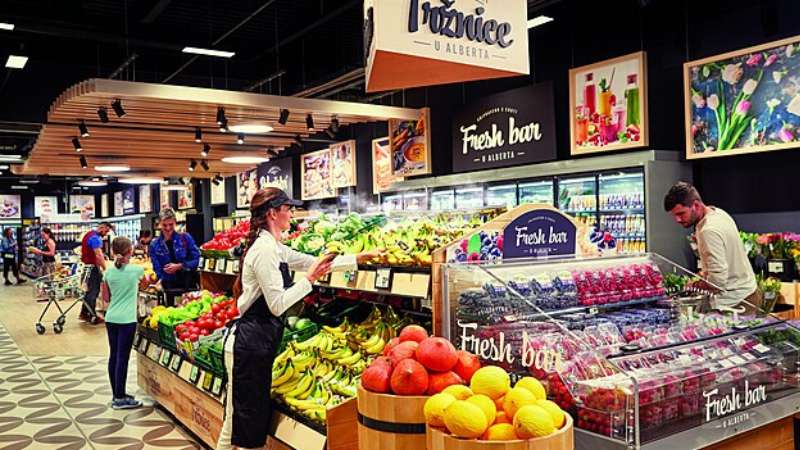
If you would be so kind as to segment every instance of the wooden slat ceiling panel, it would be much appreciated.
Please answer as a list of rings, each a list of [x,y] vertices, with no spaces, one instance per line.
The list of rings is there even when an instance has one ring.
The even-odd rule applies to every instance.
[[[43,128],[26,163],[15,169],[15,173],[27,175],[93,176],[100,174],[93,169],[99,162],[131,165],[131,175],[212,177],[217,174],[230,175],[252,167],[223,163],[221,159],[228,156],[264,156],[269,148],[279,153],[291,145],[296,135],[307,138],[310,133],[306,126],[306,115],[312,113],[316,131],[326,130],[334,116],[343,127],[350,124],[399,119],[412,119],[418,117],[418,110],[375,105],[266,95],[180,86],[172,86],[100,79],[91,79],[70,87],[54,101],[49,111],[47,123]],[[229,126],[246,123],[268,124],[274,128],[273,132],[262,135],[246,135],[244,146],[236,143],[236,133],[221,133],[216,123],[217,108],[224,107]],[[211,153],[205,158],[200,153],[203,146],[194,141],[196,127],[202,128],[203,142],[211,145]],[[206,172],[198,166],[195,172],[188,171],[190,159],[207,160],[210,170]],[[119,98],[127,115],[118,119],[110,104]],[[104,125],[96,114],[99,106],[106,106],[110,121]],[[285,108],[291,112],[287,125],[277,124],[280,111]],[[78,124],[84,120],[91,135],[83,139],[79,137]],[[82,153],[76,153],[72,143],[74,136],[80,138]],[[79,161],[81,154],[88,160],[89,169],[81,169]]]

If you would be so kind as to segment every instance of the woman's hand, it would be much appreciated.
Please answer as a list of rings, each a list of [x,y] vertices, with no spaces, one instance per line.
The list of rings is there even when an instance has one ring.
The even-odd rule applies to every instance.
[[[306,274],[306,278],[313,284],[320,278],[330,273],[333,260],[336,256],[335,254],[327,254],[314,262],[308,270]]]
[[[356,255],[356,259],[358,264],[363,264],[371,261],[377,258],[381,258],[385,255],[386,251],[375,250],[367,252],[363,252]]]

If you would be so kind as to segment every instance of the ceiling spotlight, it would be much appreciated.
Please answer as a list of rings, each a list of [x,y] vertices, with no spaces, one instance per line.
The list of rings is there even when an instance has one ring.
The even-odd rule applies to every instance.
[[[218,183],[221,183],[225,179],[221,176],[222,175],[218,173],[214,178]]]
[[[267,157],[273,157],[277,156],[278,153],[275,151],[274,147],[271,147],[266,150]]]
[[[201,154],[203,157],[207,157],[210,152],[211,148],[210,144],[206,143],[204,143],[203,148],[201,152]]]
[[[226,118],[223,118],[223,120],[220,125],[220,129],[219,127],[220,132],[224,133],[228,131],[228,122]]]
[[[222,125],[222,123],[226,120],[225,115],[224,108],[220,106],[217,110],[216,119],[217,125]]]
[[[97,113],[102,123],[108,123],[109,121],[107,110],[105,107],[102,106],[98,108]]]
[[[244,144],[245,138],[244,134],[239,134],[237,137],[237,143],[241,145],[242,144]]]
[[[326,135],[331,139],[336,139],[336,135],[334,131],[333,131],[331,127],[327,127],[325,131]]]
[[[81,120],[78,126],[79,126],[80,136],[81,137],[85,138],[90,136],[90,135],[89,131],[84,121],[82,120]]]
[[[76,137],[75,136],[72,140],[72,143],[76,151],[77,152],[81,152],[83,149],[78,138]]]
[[[213,177],[211,180],[211,181],[213,184],[218,186],[220,183],[220,181],[216,178],[218,177]]]
[[[197,143],[201,143],[202,141],[202,131],[200,127],[196,127],[195,130],[195,142]]]
[[[308,130],[309,131],[314,131],[315,127],[314,126],[314,122],[312,114],[309,113],[306,118],[306,122]]]
[[[88,168],[88,164],[86,159],[85,157],[81,155],[80,158],[80,164],[82,169],[86,169]]]
[[[189,168],[187,169],[191,172],[194,172],[197,165],[197,163],[193,158],[190,162]]]
[[[210,170],[209,167],[209,166],[206,160],[201,160],[200,165],[203,169],[203,170],[207,172]]]
[[[338,133],[340,124],[338,118],[334,116],[331,120],[331,126],[330,124],[331,129],[334,133]]]
[[[303,142],[301,137],[298,133],[294,138],[294,143],[302,148]]]
[[[280,116],[278,122],[282,125],[286,125],[286,122],[287,124],[290,113],[291,112],[287,109],[282,109],[280,112]]]
[[[115,99],[112,103],[112,108],[117,116],[120,118],[125,117],[126,113],[122,106],[122,103],[120,99]]]

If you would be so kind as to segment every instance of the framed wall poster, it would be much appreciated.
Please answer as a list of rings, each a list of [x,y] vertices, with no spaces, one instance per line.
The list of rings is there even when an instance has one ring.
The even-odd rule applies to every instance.
[[[582,154],[638,148],[647,146],[649,141],[647,93],[646,60],[646,52],[638,52],[632,54],[573,69],[569,71],[570,91],[570,106],[572,113],[570,122],[571,154]]]
[[[110,216],[108,215],[110,215],[109,210],[110,212],[109,202],[110,198],[108,193],[101,195],[101,217],[105,218]]]
[[[70,214],[80,214],[82,220],[89,220],[95,217],[95,195],[70,195]]]
[[[224,177],[219,183],[215,183],[211,182],[210,191],[211,205],[226,204],[226,185]]]
[[[430,108],[422,108],[420,112],[420,118],[416,120],[388,120],[389,127],[392,162],[392,174],[405,177],[429,174],[431,173],[431,155]]]
[[[0,195],[0,218],[5,219],[21,219],[21,195]]]
[[[286,192],[289,197],[293,199],[292,158],[283,158],[273,159],[267,163],[263,163],[257,168],[258,184],[258,189],[264,189],[270,187],[276,187]]]
[[[152,189],[151,185],[143,185],[139,187],[139,213],[148,213],[152,212]]]
[[[40,218],[43,222],[56,215],[57,213],[58,198],[54,196],[36,196],[34,199],[34,216]]]
[[[330,149],[325,149],[319,151],[307,154],[301,156],[301,196],[302,200],[311,200],[335,197],[335,191],[332,185],[331,154]]]
[[[165,190],[162,186],[159,189],[159,199],[160,211],[166,208],[171,207],[171,202],[170,195],[171,191]]]
[[[356,140],[351,140],[334,144],[330,148],[332,160],[333,176],[333,188],[335,189],[356,186],[357,182],[356,161]]]
[[[190,183],[187,185],[187,189],[183,189],[178,191],[178,210],[193,209],[195,206],[194,189],[194,185]]]
[[[248,208],[253,195],[257,192],[258,188],[257,172],[254,168],[254,170],[239,173],[236,178],[237,200],[237,208]]]
[[[136,212],[135,198],[134,187],[130,187],[122,191],[123,203],[123,214],[126,215],[135,214]]]
[[[373,184],[373,194],[376,194],[388,191],[393,183],[402,181],[404,177],[399,177],[392,174],[391,155],[391,151],[389,137],[372,140],[372,162]]]
[[[124,215],[123,202],[123,191],[119,191],[114,193],[114,216],[119,217]]]
[[[800,76],[800,35],[790,38],[690,62],[684,64],[684,88],[686,144],[686,159],[694,159],[752,153],[793,148],[797,148],[800,143],[800,92],[797,87]]]

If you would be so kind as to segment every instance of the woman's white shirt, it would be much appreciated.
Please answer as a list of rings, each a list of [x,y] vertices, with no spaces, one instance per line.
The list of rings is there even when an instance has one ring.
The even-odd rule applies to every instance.
[[[263,229],[245,257],[242,269],[242,293],[237,302],[240,313],[244,314],[262,294],[272,314],[279,317],[296,303],[312,292],[312,284],[304,277],[296,281],[292,287],[285,289],[283,283],[283,279],[280,269],[280,263],[286,262],[290,270],[299,271],[306,271],[316,261],[315,257],[298,252],[277,241],[272,234]],[[343,255],[335,258],[332,264],[332,271],[348,271],[357,269],[357,263],[355,255]]]

